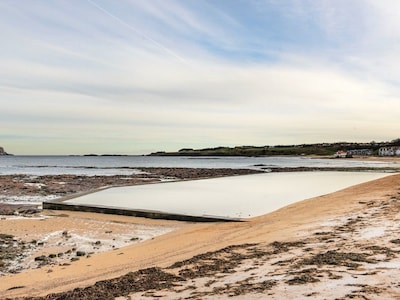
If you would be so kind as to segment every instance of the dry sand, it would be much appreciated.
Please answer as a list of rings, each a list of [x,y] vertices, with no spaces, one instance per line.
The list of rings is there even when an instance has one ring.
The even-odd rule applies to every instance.
[[[0,298],[44,296],[53,293],[73,291],[59,296],[54,295],[46,299],[102,299],[148,299],[159,297],[170,299],[226,299],[235,296],[241,299],[394,299],[400,298],[400,202],[400,175],[393,175],[375,181],[359,185],[331,194],[299,202],[269,214],[240,223],[218,223],[196,224],[80,213],[42,211],[42,219],[0,219],[0,233],[12,235],[28,241],[34,233],[36,240],[54,233],[59,238],[52,242],[48,238],[41,249],[45,256],[55,251],[54,247],[61,246],[66,236],[75,234],[85,236],[97,229],[98,236],[91,237],[89,245],[96,247],[95,239],[110,246],[113,242],[100,240],[113,233],[117,245],[112,250],[81,257],[78,261],[51,264],[0,277]],[[155,232],[142,242],[130,241],[129,236],[136,237],[135,225]],[[157,230],[170,232],[157,236]],[[77,248],[81,243],[77,240]]]

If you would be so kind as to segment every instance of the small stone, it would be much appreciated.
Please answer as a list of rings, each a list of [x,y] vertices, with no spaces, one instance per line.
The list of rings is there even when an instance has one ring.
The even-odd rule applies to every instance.
[[[82,251],[77,251],[76,254],[76,256],[80,257],[81,256],[85,256],[86,254],[86,252]]]

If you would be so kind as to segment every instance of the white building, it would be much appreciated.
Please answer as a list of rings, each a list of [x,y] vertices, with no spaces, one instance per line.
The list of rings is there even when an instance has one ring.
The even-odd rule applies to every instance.
[[[400,156],[400,147],[383,147],[379,149],[379,156]]]
[[[334,156],[336,158],[346,158],[348,157],[348,153],[345,151],[337,151]]]
[[[348,156],[367,156],[372,155],[373,151],[370,149],[356,149],[352,150],[348,150],[347,153]]]

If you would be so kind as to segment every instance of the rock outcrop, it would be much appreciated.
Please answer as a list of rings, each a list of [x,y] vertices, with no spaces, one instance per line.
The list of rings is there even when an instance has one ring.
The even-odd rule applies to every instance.
[[[6,153],[3,147],[0,147],[0,155],[8,155],[7,151]]]

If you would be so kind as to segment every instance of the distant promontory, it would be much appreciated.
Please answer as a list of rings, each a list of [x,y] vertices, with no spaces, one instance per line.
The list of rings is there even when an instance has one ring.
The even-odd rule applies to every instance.
[[[3,147],[0,147],[0,156],[3,155],[11,155],[6,152],[5,151]]]

